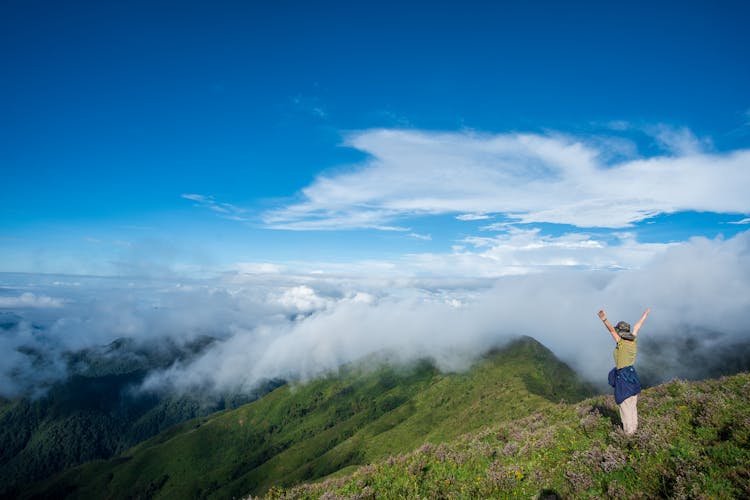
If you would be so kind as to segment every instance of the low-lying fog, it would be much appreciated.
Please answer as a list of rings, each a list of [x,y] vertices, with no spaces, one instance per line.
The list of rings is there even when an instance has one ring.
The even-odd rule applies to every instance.
[[[653,309],[641,332],[638,368],[661,380],[677,376],[700,377],[704,370],[721,365],[723,356],[734,355],[733,364],[748,357],[736,350],[750,343],[750,231],[729,239],[696,239],[670,247],[636,270],[550,270],[490,278],[378,278],[323,274],[286,274],[261,265],[252,272],[233,272],[213,280],[161,280],[15,274],[0,275],[0,395],[10,397],[36,390],[67,375],[66,352],[104,345],[120,337],[155,346],[167,339],[179,345],[207,335],[218,339],[196,358],[150,374],[143,383],[146,389],[250,390],[265,378],[306,379],[375,352],[388,351],[403,361],[432,356],[443,370],[461,370],[484,351],[520,334],[534,337],[589,379],[600,385],[612,365],[612,341],[595,313],[604,307],[613,323],[621,319],[634,323],[647,306]]]

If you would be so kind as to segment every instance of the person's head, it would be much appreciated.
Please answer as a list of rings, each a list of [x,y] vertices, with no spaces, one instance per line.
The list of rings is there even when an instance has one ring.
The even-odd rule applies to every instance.
[[[616,324],[615,329],[618,334],[622,339],[630,341],[635,340],[635,336],[632,334],[630,324],[624,321],[620,321]]]

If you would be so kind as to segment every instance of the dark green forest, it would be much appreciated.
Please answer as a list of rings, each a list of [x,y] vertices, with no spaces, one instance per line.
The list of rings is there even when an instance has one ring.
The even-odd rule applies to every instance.
[[[0,498],[13,498],[32,483],[74,466],[93,460],[109,458],[178,423],[228,408],[235,408],[255,399],[278,386],[281,382],[270,382],[250,394],[198,394],[180,395],[141,392],[136,389],[150,370],[167,367],[178,360],[188,359],[203,350],[213,339],[205,337],[183,347],[172,345],[140,346],[131,341],[118,340],[104,347],[68,354],[66,361],[72,373],[67,379],[51,385],[43,395],[0,401]]]

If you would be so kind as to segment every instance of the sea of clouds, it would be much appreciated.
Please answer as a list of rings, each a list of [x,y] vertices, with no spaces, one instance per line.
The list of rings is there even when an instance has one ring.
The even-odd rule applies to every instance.
[[[9,397],[34,391],[68,375],[65,353],[108,344],[118,338],[129,338],[146,346],[166,341],[184,345],[206,335],[218,339],[197,357],[148,374],[142,388],[148,390],[249,391],[265,379],[303,380],[336,370],[342,363],[357,361],[373,353],[387,353],[400,363],[429,356],[444,370],[462,370],[485,351],[523,334],[537,339],[588,379],[601,383],[612,364],[612,340],[595,314],[604,307],[613,322],[622,319],[634,323],[647,306],[653,309],[643,328],[639,345],[672,345],[675,339],[689,336],[692,349],[708,358],[725,348],[750,341],[750,231],[728,239],[695,238],[686,242],[660,246],[636,257],[640,265],[627,269],[554,265],[537,255],[521,260],[515,246],[515,261],[496,266],[497,272],[464,275],[457,263],[470,259],[486,260],[495,247],[454,254],[456,273],[437,276],[404,275],[392,267],[364,266],[357,272],[335,269],[298,272],[268,264],[245,264],[212,279],[142,278],[137,279],[80,277],[0,273],[0,396]],[[667,351],[649,361],[662,379],[674,377],[679,354]],[[414,256],[409,265],[431,256]],[[617,250],[628,252],[626,242]]]

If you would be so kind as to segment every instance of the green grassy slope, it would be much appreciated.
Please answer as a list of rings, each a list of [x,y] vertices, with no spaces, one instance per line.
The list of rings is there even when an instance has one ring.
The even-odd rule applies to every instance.
[[[96,462],[73,469],[29,493],[78,498],[115,498],[136,497],[175,498],[229,498],[265,491],[273,485],[289,486],[322,477],[417,447],[428,441],[444,441],[497,422],[508,422],[539,410],[550,411],[562,398],[573,402],[591,394],[591,389],[545,348],[532,339],[522,339],[485,357],[466,373],[441,375],[428,361],[406,368],[381,367],[365,370],[351,368],[331,377],[292,387],[286,385],[257,401],[237,409],[184,423],[141,444],[113,460]]]
[[[674,381],[645,390],[639,397],[639,429],[634,437],[625,436],[619,428],[617,409],[611,396],[599,396],[574,404],[560,404],[516,421],[504,422],[464,436],[448,444],[426,444],[412,453],[396,455],[359,469],[349,476],[288,489],[274,488],[268,492],[267,498],[403,498],[547,498],[750,498],[750,374],[744,374],[698,382]]]

